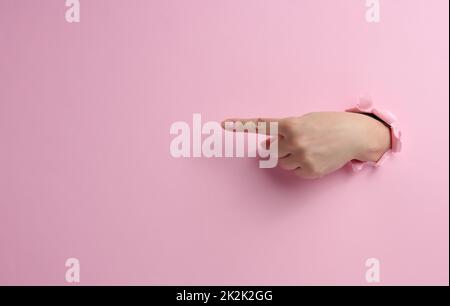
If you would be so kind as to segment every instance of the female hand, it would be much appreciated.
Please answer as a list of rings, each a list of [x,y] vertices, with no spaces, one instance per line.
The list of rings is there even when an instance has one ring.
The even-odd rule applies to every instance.
[[[256,125],[260,122],[278,122],[279,137],[269,139],[264,145],[269,146],[278,145],[278,163],[281,168],[290,171],[303,178],[319,178],[340,168],[352,160],[377,162],[391,146],[390,130],[383,122],[364,114],[344,112],[317,112],[307,114],[300,117],[292,117],[281,119],[260,118],[256,119],[229,119],[225,122],[240,122],[244,124],[252,122]]]

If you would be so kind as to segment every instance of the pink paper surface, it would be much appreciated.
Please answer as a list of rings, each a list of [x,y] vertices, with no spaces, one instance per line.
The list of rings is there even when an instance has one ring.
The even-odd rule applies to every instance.
[[[66,9],[63,0],[0,0],[0,284],[66,284],[64,260],[75,256],[81,263],[81,284],[226,285],[302,285],[365,284],[365,260],[375,256],[381,263],[381,285],[449,285],[449,134],[449,57],[448,38],[449,2],[445,0],[381,0],[381,23],[367,23],[365,0],[88,0],[81,0],[81,23],[67,23],[64,17]],[[201,113],[205,122],[229,117],[290,116],[312,111],[345,109],[357,103],[359,95],[370,93],[376,104],[391,110],[399,119],[405,138],[404,151],[380,169],[366,169],[356,174],[344,169],[321,180],[301,181],[278,169],[259,169],[255,159],[173,159],[169,153],[171,123],[181,120],[191,122],[193,113]]]

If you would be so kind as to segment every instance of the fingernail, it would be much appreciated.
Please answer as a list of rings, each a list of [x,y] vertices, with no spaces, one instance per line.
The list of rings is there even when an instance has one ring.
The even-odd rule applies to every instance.
[[[228,121],[226,120],[221,123],[222,127],[226,130],[233,130],[234,128],[234,122],[232,121]]]

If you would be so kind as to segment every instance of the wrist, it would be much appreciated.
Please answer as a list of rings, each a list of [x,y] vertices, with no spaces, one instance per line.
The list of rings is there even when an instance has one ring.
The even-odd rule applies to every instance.
[[[361,143],[359,152],[355,156],[357,160],[365,162],[369,161],[371,162],[375,162],[379,161],[386,152],[391,149],[391,136],[390,127],[381,121],[373,117],[366,114],[360,114],[361,118],[362,126],[360,136],[360,143]]]

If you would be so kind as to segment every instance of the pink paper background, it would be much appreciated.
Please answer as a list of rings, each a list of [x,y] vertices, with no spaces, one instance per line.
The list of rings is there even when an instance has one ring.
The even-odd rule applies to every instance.
[[[381,262],[381,284],[449,284],[449,138],[449,95],[448,0],[381,0],[381,23],[369,24],[365,20],[365,0],[81,0],[81,24],[66,23],[64,0],[0,0],[0,284],[65,284],[65,259],[76,256],[81,262],[81,284],[251,284],[258,285],[365,284],[365,259],[376,256]],[[192,114],[199,111],[205,120],[218,120],[232,116],[285,116],[320,110],[342,110],[354,104],[360,94],[371,93],[377,104],[388,108],[399,116],[406,140],[404,152],[379,170],[367,169],[357,174],[344,170],[318,181],[300,181],[279,170],[261,170],[254,159],[173,159],[169,152],[169,125],[178,120],[192,121]]]

